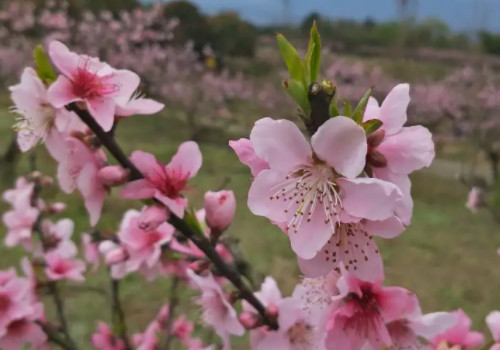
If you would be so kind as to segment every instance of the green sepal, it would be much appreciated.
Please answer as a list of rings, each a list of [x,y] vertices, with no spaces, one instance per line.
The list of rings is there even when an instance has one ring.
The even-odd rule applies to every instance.
[[[348,100],[346,100],[344,101],[344,105],[343,116],[345,116],[351,118],[352,114],[352,109],[350,104]]]
[[[370,97],[371,95],[372,90],[368,89],[367,91],[359,102],[355,109],[353,113],[352,118],[356,123],[361,124],[363,120],[364,113]]]
[[[202,227],[196,216],[196,212],[194,208],[190,208],[185,211],[184,219],[185,221],[198,235],[203,236],[204,232]]]
[[[371,119],[361,124],[367,136],[373,133],[379,129],[383,124],[383,123],[381,120],[377,119]]]
[[[34,60],[37,74],[42,81],[47,85],[49,85],[54,82],[58,78],[50,62],[49,58],[48,58],[42,45],[37,45],[34,50]]]

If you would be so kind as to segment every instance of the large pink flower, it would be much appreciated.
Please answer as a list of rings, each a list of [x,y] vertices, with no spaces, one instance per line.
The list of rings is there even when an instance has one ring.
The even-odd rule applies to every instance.
[[[327,242],[313,259],[306,260],[299,257],[299,266],[306,277],[317,277],[325,274],[332,270],[340,271],[341,264],[347,270],[361,279],[369,281],[375,281],[383,278],[383,261],[376,243],[371,236],[376,236],[384,238],[393,238],[403,232],[405,228],[400,219],[394,216],[390,218],[382,221],[361,220],[360,222],[345,223],[341,223],[337,225],[336,233]]]
[[[57,41],[52,41],[49,46],[49,56],[61,74],[48,90],[48,100],[57,108],[61,108],[70,103],[80,101],[85,102],[90,113],[106,132],[112,129],[116,111],[116,98],[130,99],[140,83],[140,78],[133,72],[126,70],[116,70],[98,59],[70,52],[65,45]]]
[[[244,334],[244,329],[238,320],[237,313],[228,301],[226,296],[220,285],[218,284],[213,275],[209,274],[207,277],[199,276],[188,268],[187,274],[201,292],[201,296],[198,302],[201,306],[203,310],[203,319],[206,324],[211,326],[223,339],[227,344],[229,335],[238,335],[240,336]]]
[[[32,306],[29,302],[30,292],[30,285],[27,279],[16,277],[14,273],[0,285],[0,337],[4,336],[8,331],[8,326],[14,321],[30,315],[35,312]]]
[[[189,141],[181,144],[177,152],[173,157],[171,161],[166,165],[160,164],[152,154],[140,151],[136,151],[132,154],[131,159],[136,166],[143,174],[145,178],[128,183],[123,189],[121,193],[122,198],[135,199],[143,199],[154,198],[161,202],[178,216],[183,216],[185,207],[187,206],[187,199],[183,197],[181,192],[186,189],[188,179],[194,178],[201,166],[202,160],[202,155],[196,142]]]
[[[45,255],[46,265],[47,265],[45,269],[46,274],[49,279],[54,281],[63,280],[72,280],[77,282],[81,282],[85,280],[85,278],[83,275],[86,267],[84,262],[67,256],[61,255],[57,253],[51,252]]]
[[[433,346],[437,348],[440,344],[445,344],[451,347],[457,346],[464,350],[470,350],[481,346],[484,342],[484,338],[483,334],[471,330],[471,322],[468,316],[460,309],[454,312],[456,319],[456,323],[441,333],[435,336],[432,340]]]
[[[431,164],[435,155],[434,145],[431,134],[425,127],[419,126],[403,127],[407,120],[406,111],[410,100],[408,83],[395,86],[387,96],[380,107],[374,98],[370,98],[363,120],[378,119],[383,122],[383,126],[368,138],[367,166],[370,167],[375,177],[392,182],[400,188],[404,196],[404,205],[400,209],[398,213],[405,223],[410,224],[413,204],[410,191],[411,185],[408,174]]]
[[[340,294],[334,297],[327,317],[326,328],[327,334],[325,344],[327,349],[359,350],[365,345],[378,349],[391,346],[392,342],[390,334],[386,324],[398,319],[412,312],[419,303],[414,294],[402,288],[396,287],[382,287],[380,282],[373,283],[361,280],[344,271],[337,284]]]
[[[249,208],[254,214],[266,217],[276,223],[284,223],[294,251],[300,258],[312,260],[336,232],[337,222],[357,222],[361,218],[372,220],[384,220],[393,216],[401,196],[400,190],[392,183],[370,178],[356,178],[364,169],[367,150],[367,142],[364,130],[350,118],[339,116],[329,120],[321,126],[313,136],[310,145],[296,125],[289,121],[266,118],[257,121],[251,133],[250,139],[257,156],[269,164],[270,169],[260,171],[251,186],[248,199]]]
[[[18,318],[9,323],[4,334],[0,334],[0,348],[7,350],[20,350],[25,349],[25,344],[30,344],[32,349],[44,349],[44,346],[47,340],[47,336],[35,322],[37,320],[43,319],[44,312],[42,303],[33,304],[32,312],[28,315]]]

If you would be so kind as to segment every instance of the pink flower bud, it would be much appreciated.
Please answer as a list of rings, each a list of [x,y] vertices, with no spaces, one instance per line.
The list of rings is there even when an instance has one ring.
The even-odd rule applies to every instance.
[[[167,220],[168,217],[167,208],[162,205],[156,204],[158,205],[153,205],[145,208],[140,215],[138,219],[138,227],[142,230],[147,231],[151,231],[155,229]]]
[[[127,182],[129,177],[129,171],[126,169],[124,169],[120,166],[108,166],[101,168],[98,172],[98,177],[101,182],[106,186],[110,187],[114,186],[118,186]]]
[[[238,317],[240,322],[243,326],[244,328],[249,330],[254,329],[259,326],[259,320],[258,316],[252,313],[247,312],[243,312]]]
[[[267,307],[266,308],[266,314],[271,318],[276,319],[278,315],[278,309],[276,305],[272,304],[271,304]]]
[[[127,259],[128,255],[125,249],[120,247],[112,250],[106,254],[105,259],[106,264],[111,265],[119,263],[124,261]]]
[[[229,226],[233,219],[235,213],[236,205],[234,194],[232,191],[222,190],[224,191],[212,192],[210,191],[205,194],[204,203],[204,207],[206,214],[206,221],[209,227],[213,230],[215,230],[221,233]]]
[[[484,197],[484,192],[482,188],[474,186],[475,187],[472,187],[468,195],[466,206],[471,212],[475,213],[482,207],[483,207],[485,202]]]
[[[61,202],[57,202],[50,205],[45,208],[46,212],[52,214],[56,214],[61,213],[66,210],[67,206],[66,204]]]
[[[166,324],[170,316],[170,306],[167,304],[163,306],[158,313],[156,320],[161,324]]]
[[[210,267],[210,262],[205,260],[198,260],[189,264],[189,269],[193,270],[197,275],[203,275]]]

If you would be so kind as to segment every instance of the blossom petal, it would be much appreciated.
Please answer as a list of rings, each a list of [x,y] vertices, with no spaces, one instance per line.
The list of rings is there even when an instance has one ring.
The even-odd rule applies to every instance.
[[[364,226],[367,232],[368,232],[372,235],[387,239],[391,239],[396,237],[400,235],[406,228],[398,217],[393,216],[385,220],[377,221],[366,220],[364,223]]]
[[[125,104],[123,106],[119,104],[116,105],[116,115],[122,117],[128,117],[134,115],[148,115],[155,114],[162,110],[165,106],[165,105],[154,100],[146,98],[140,98],[136,99],[132,99]]]
[[[268,163],[256,155],[252,144],[250,140],[243,138],[237,140],[233,140],[229,141],[229,145],[235,152],[241,163],[246,165],[250,168],[251,172],[254,177],[258,175],[260,171],[265,169],[269,169]]]
[[[288,172],[295,169],[300,166],[311,162],[311,147],[300,130],[293,122],[286,120],[274,120],[270,118],[264,118],[257,121],[250,134],[250,139],[256,154],[259,157],[269,164],[270,167],[279,171]]]
[[[411,194],[411,182],[408,175],[404,175],[396,174],[392,172],[387,168],[374,168],[373,171],[376,178],[393,183],[399,188],[402,194],[402,199],[396,209],[396,214],[403,222],[406,226],[410,225],[412,216],[413,206],[413,200]]]
[[[380,115],[380,109],[379,105],[377,101],[374,97],[370,96],[366,107],[363,119],[363,121],[367,121],[373,119],[378,119]]]
[[[445,331],[450,327],[454,325],[456,321],[456,317],[453,313],[443,312],[436,312],[420,316],[416,319],[411,321],[410,324],[411,329],[418,335],[426,339],[430,340],[439,334]]]
[[[367,144],[366,135],[362,127],[349,118],[341,116],[330,119],[320,127],[311,139],[312,146],[316,154],[320,159],[325,161],[338,172],[343,175],[350,178],[359,175],[365,166],[367,150]]]
[[[378,146],[377,150],[383,154],[387,160],[387,166],[394,172],[400,174],[408,174],[421,168],[430,166],[435,156],[434,143],[432,139],[432,135],[427,128],[421,126],[403,127],[400,132],[386,137],[382,143]]]
[[[262,170],[252,183],[248,195],[248,206],[253,214],[266,217],[274,221],[279,223],[287,221],[288,216],[285,212],[285,207],[283,202],[270,198],[275,195],[280,184],[284,182],[285,176],[271,170]]]
[[[153,154],[147,152],[139,151],[134,151],[130,157],[130,159],[137,168],[145,177],[154,181],[165,181],[166,175],[163,166],[157,160]]]
[[[179,147],[177,153],[173,156],[171,161],[167,166],[167,168],[176,169],[181,169],[183,174],[188,174],[188,178],[193,178],[199,170],[202,164],[202,156],[201,152],[197,143],[193,141],[188,141],[182,143]]]
[[[364,178],[348,179],[342,178],[336,180],[341,190],[342,205],[348,214],[361,218],[372,220],[385,220],[393,215],[402,198],[401,192],[397,186],[389,182],[371,178]]]
[[[409,88],[409,84],[399,84],[391,90],[383,102],[380,108],[380,114],[379,118],[383,123],[383,128],[388,135],[398,132],[407,121],[407,109],[410,102]]]
[[[73,91],[73,87],[71,81],[66,77],[61,75],[57,79],[49,88],[47,94],[47,98],[50,103],[56,108],[62,108],[67,105],[73,102],[82,100]]]
[[[131,97],[134,92],[136,91],[139,86],[140,82],[140,77],[135,73],[131,71],[127,70],[114,70],[110,77],[106,82],[112,84],[118,88],[113,90],[113,92],[105,95],[108,97],[123,96]]]
[[[58,41],[52,41],[49,45],[48,53],[53,63],[60,72],[67,77],[71,77],[78,68],[79,60],[79,56],[75,53],[71,52],[64,44]]]
[[[144,179],[134,181],[130,182],[123,187],[120,193],[121,198],[130,199],[145,199],[152,198],[156,192],[156,188],[149,181]]]
[[[114,122],[115,108],[115,104],[113,100],[109,98],[96,98],[87,100],[87,105],[90,113],[103,129],[106,132],[111,130],[113,126]]]
[[[397,287],[384,287],[380,297],[379,295],[380,311],[382,316],[387,323],[395,320],[404,318],[414,313],[419,307],[418,299],[415,294],[403,288]]]

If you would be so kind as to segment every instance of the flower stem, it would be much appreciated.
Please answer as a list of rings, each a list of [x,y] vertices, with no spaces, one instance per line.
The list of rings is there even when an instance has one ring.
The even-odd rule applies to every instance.
[[[132,350],[128,336],[127,326],[125,318],[125,314],[121,304],[120,297],[120,281],[111,278],[111,290],[112,314],[113,324],[115,331],[118,335],[125,343],[125,350]]]

